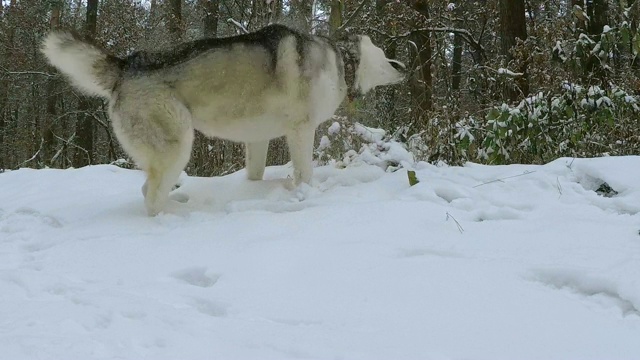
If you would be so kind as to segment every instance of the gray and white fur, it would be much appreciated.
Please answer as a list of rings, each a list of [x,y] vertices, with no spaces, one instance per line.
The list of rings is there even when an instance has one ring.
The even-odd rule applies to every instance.
[[[195,129],[211,137],[246,143],[246,167],[249,180],[259,180],[263,177],[269,140],[281,136],[286,136],[294,171],[293,177],[296,185],[311,182],[314,135],[317,126],[331,117],[349,92],[350,97],[365,93],[376,86],[400,82],[404,77],[367,36],[351,36],[339,46],[323,37],[304,34],[281,25],[271,25],[255,32],[233,37],[199,40],[182,44],[165,52],[136,52],[124,58],[118,58],[68,32],[52,32],[44,39],[42,50],[50,63],[71,79],[72,84],[85,94],[105,98],[109,103],[109,113],[116,136],[124,149],[147,176],[143,189],[148,215],[155,215],[161,211],[168,199],[169,192],[189,160]],[[345,73],[345,68],[354,70],[352,77]]]

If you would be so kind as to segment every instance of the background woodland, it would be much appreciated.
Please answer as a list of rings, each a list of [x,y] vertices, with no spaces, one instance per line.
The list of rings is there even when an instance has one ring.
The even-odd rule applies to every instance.
[[[38,50],[42,37],[53,28],[73,28],[120,57],[136,50],[168,49],[173,44],[203,37],[231,36],[275,22],[329,37],[340,28],[369,35],[389,56],[405,63],[409,69],[406,82],[375,90],[356,103],[341,109],[334,120],[343,125],[337,138],[316,153],[322,162],[340,158],[348,151],[359,151],[360,142],[350,130],[355,122],[387,130],[387,137],[405,145],[418,160],[459,164],[468,161],[492,164],[514,163],[543,163],[562,156],[583,157],[609,155],[640,154],[639,98],[640,90],[640,38],[638,24],[640,17],[640,0],[401,0],[23,0],[3,0],[0,9],[0,170],[24,167],[42,168],[47,167],[64,168],[109,163],[131,166],[111,130],[104,101],[82,96],[46,62]],[[244,145],[197,135],[187,172],[192,175],[209,176],[225,174],[244,167]],[[284,140],[272,140],[268,164],[283,164],[289,160]],[[333,120],[318,129],[318,137],[324,135]]]

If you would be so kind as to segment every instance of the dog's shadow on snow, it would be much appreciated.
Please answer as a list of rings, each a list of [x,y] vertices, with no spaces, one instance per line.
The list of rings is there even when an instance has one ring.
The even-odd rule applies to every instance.
[[[271,178],[278,175],[266,176],[265,180],[255,181],[247,180],[244,170],[227,176],[207,178],[197,177],[182,177],[178,188],[171,192],[169,196],[170,200],[166,207],[165,213],[182,215],[194,212],[224,212],[229,213],[234,212],[257,211],[279,212],[298,211],[310,205],[301,202],[312,188],[307,185],[303,185],[299,187],[295,187],[291,178]]]
[[[291,167],[287,165],[279,166],[267,167],[263,180],[255,181],[248,180],[244,169],[231,174],[219,177],[190,177],[183,173],[179,180],[178,187],[170,193],[168,202],[161,214],[187,216],[192,213],[202,212],[209,213],[225,213],[248,212],[254,211],[278,213],[299,211],[307,208],[321,205],[324,193],[334,188],[353,186],[357,184],[371,182],[380,178],[385,173],[378,167],[366,167],[350,169],[340,169],[328,167],[320,167],[315,169],[311,186],[305,183],[295,187],[293,180],[289,175],[291,171]],[[142,195],[138,210],[144,212]]]

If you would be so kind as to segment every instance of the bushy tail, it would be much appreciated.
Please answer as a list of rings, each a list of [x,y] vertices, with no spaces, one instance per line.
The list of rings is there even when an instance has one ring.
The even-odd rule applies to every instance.
[[[73,85],[86,94],[100,97],[109,98],[121,72],[121,60],[108,54],[101,49],[87,42],[80,39],[70,32],[60,32],[49,33],[44,40],[41,50],[52,65],[71,79]]]

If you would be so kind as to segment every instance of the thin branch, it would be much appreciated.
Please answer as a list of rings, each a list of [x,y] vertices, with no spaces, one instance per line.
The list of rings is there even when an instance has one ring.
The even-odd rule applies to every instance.
[[[346,21],[337,29],[335,33],[339,34],[345,31],[346,29],[355,19],[364,8],[364,7],[368,1],[367,0],[363,0]]]
[[[497,69],[497,70],[485,65],[478,67],[481,68],[486,69],[491,71],[497,74],[498,75],[502,75],[508,77],[515,78],[519,78],[524,76],[525,74],[524,73],[514,72],[504,68]]]
[[[20,167],[33,160],[37,157],[42,150],[43,148],[44,142],[44,138],[41,138],[41,141],[39,149],[36,152],[32,157],[19,164],[15,167],[16,170],[20,168]]]
[[[53,164],[62,153],[65,149],[65,146],[67,145],[63,145],[63,146],[59,148],[50,161],[51,164]],[[68,140],[66,140],[62,139],[56,135],[54,134],[55,137],[62,140],[64,144],[70,143],[73,139],[75,137],[75,133],[74,132]]]
[[[507,179],[518,177],[531,174],[531,173],[535,173],[537,171],[531,171],[527,170],[521,174],[511,176],[493,180],[473,186],[473,188],[476,188],[485,185],[497,182],[502,182]]]
[[[76,133],[75,133],[67,140],[66,140],[54,134],[55,137],[67,145],[74,147],[84,152],[88,155],[90,153],[86,149],[76,144],[71,142],[76,135]]]
[[[447,212],[446,213],[446,221],[448,221],[450,217],[453,220],[457,226],[458,229],[461,234],[464,233],[464,229],[458,221],[452,215]]]
[[[473,36],[468,30],[444,26],[446,27],[427,27],[411,30],[399,35],[389,35],[389,34],[374,28],[368,28],[368,30],[375,32],[387,38],[387,39],[394,40],[409,37],[412,33],[416,32],[425,31],[436,32],[451,33],[460,35],[464,41],[468,43],[473,49],[479,52],[481,57],[484,58],[485,50],[478,40],[476,40]]]
[[[11,71],[7,68],[3,66],[0,66],[0,69],[2,69],[2,72],[7,74],[10,75],[41,75],[49,77],[54,77],[58,75],[56,74],[52,74],[44,72],[38,71]]]
[[[234,25],[241,30],[244,34],[248,34],[249,32],[244,26],[232,18],[228,18],[227,21],[227,23],[230,23]]]

